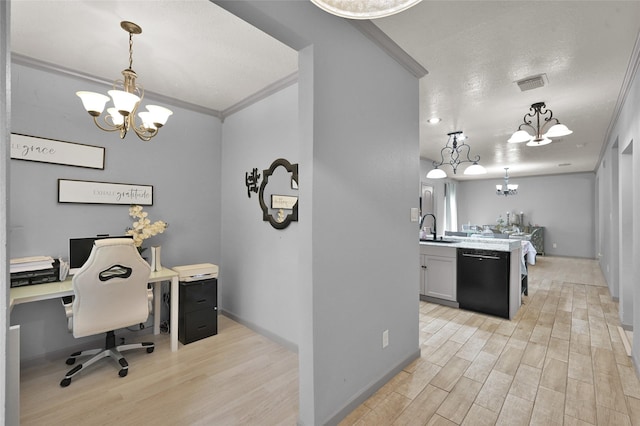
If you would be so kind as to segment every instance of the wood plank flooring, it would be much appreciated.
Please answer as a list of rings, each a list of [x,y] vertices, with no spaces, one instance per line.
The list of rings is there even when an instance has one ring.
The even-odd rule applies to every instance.
[[[168,335],[153,336],[145,335],[141,340],[155,340],[157,349],[151,354],[141,351],[130,351],[125,354],[129,364],[129,374],[124,378],[118,377],[118,369],[111,360],[104,360],[77,376],[67,388],[60,388],[59,382],[70,367],[65,364],[66,357],[49,360],[21,370],[21,425],[269,425],[295,425],[298,417],[298,355],[223,316],[219,316],[219,334],[181,347],[178,351],[171,353]]]
[[[421,301],[420,316],[421,357],[406,368],[342,421],[341,426],[356,425],[640,425],[640,382],[627,355],[619,333],[618,306],[612,301],[601,272],[594,260],[543,257],[539,256],[536,266],[530,267],[529,293],[516,317],[511,321],[429,303]]]
[[[515,319],[510,321],[420,301],[420,341],[423,354],[342,421],[340,425],[553,425],[640,425],[640,385],[620,338],[617,304],[612,301],[595,260],[538,257],[538,263],[530,269],[529,294]],[[63,358],[51,359],[21,370],[21,421],[23,425],[100,425],[123,424],[200,425],[295,425],[298,417],[298,374],[297,355],[221,315],[218,336],[180,347],[177,353],[170,352],[168,336],[144,336],[158,342],[154,353],[128,352],[130,371],[126,378],[119,378],[115,367],[107,360],[76,378],[68,388],[59,388],[59,381],[68,369]]]

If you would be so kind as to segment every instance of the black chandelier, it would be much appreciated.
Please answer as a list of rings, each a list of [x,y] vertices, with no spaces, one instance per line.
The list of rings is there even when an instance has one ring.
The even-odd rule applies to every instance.
[[[510,143],[518,143],[527,142],[527,146],[540,146],[548,144],[552,142],[551,138],[559,137],[568,135],[574,133],[564,125],[560,123],[558,119],[553,117],[553,112],[546,108],[545,102],[539,102],[531,105],[529,113],[524,115],[523,122],[514,133],[508,141]],[[535,136],[534,137],[522,127],[529,128],[533,131]],[[545,134],[544,131],[550,123],[555,123],[550,127]],[[541,115],[544,121],[541,126]],[[533,124],[533,119],[535,119],[535,127]]]
[[[470,146],[463,142],[466,138],[461,130],[447,134],[449,138],[445,147],[441,149],[441,162],[433,162],[434,169],[429,172],[426,177],[432,179],[447,178],[446,172],[438,167],[446,163],[450,165],[453,169],[453,173],[456,174],[458,166],[462,163],[468,162],[473,164],[465,169],[464,175],[472,175],[487,174],[486,168],[478,164],[481,156],[477,155],[472,160],[470,157]],[[450,158],[445,162],[445,154]],[[467,157],[460,160],[461,154]]]

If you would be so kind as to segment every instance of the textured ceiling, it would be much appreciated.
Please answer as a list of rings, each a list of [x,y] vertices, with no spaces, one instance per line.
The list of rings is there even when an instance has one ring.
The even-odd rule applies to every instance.
[[[507,166],[512,177],[594,170],[618,99],[640,27],[640,1],[435,1],[425,0],[404,12],[372,21],[430,72],[420,80],[420,156],[438,160],[448,132],[462,130],[467,134],[472,156],[478,154],[490,174],[478,178],[501,177]],[[12,52],[109,81],[120,77],[120,73],[128,64],[128,34],[119,27],[120,20],[136,21],[144,31],[134,38],[133,67],[146,90],[216,111],[224,111],[297,71],[297,53],[207,0],[131,0],[127,1],[73,0],[12,0]],[[545,101],[556,117],[575,132],[541,148],[505,143],[534,102]],[[514,81],[543,72],[547,76],[548,86],[521,93]],[[443,119],[437,126],[426,123],[431,116]],[[455,178],[466,179],[461,166]],[[450,167],[443,168],[452,177]]]
[[[504,175],[504,167],[509,167],[509,175],[514,176],[594,171],[640,28],[640,2],[592,1],[495,2],[481,1],[424,1],[405,12],[373,22],[430,72],[420,82],[420,122],[421,156],[438,161],[449,132],[461,130],[467,135],[472,155],[479,154],[491,177]],[[507,140],[520,124],[532,103],[544,101],[555,117],[575,132],[546,146],[529,147],[524,144],[506,144]],[[514,81],[542,73],[547,75],[548,85],[522,93]],[[432,116],[443,120],[435,126],[426,122]],[[463,175],[459,168],[457,179],[475,179]],[[448,175],[452,177],[451,167],[443,167]]]
[[[142,34],[133,36],[133,68],[138,75],[138,81],[146,90],[217,111],[223,111],[298,70],[296,52],[207,0],[125,0],[110,1],[90,0],[13,0],[11,11],[11,39],[12,52],[111,81],[121,78],[121,71],[128,67],[128,33],[120,28],[120,22],[124,20],[135,22],[142,27]]]

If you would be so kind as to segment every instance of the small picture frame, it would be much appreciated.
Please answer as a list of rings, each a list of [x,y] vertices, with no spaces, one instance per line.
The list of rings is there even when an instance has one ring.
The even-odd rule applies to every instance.
[[[281,195],[271,194],[271,209],[283,209],[292,210],[296,204],[298,200],[298,196],[293,196]]]

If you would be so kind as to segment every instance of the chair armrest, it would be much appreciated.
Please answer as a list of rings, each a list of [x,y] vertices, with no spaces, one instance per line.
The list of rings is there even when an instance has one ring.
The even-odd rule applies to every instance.
[[[73,331],[73,297],[71,296],[66,296],[61,299],[61,301],[63,306],[65,310],[65,314],[67,319],[67,323],[68,331],[71,332]]]

